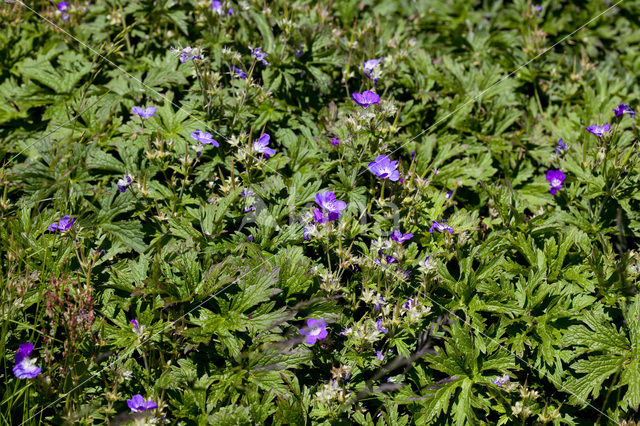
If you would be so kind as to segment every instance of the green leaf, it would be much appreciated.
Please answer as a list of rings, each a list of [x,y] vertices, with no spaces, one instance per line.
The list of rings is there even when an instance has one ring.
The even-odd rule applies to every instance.
[[[274,288],[275,284],[278,283],[278,275],[279,269],[275,268],[268,272],[265,268],[256,269],[247,276],[242,276],[238,283],[241,289],[240,293],[234,296],[231,301],[230,310],[238,312],[245,312],[250,308],[258,304],[269,300],[272,296],[282,291],[278,288]]]
[[[472,384],[471,380],[465,378],[462,380],[461,391],[453,408],[453,416],[456,424],[459,425],[475,424],[473,412],[471,405],[471,388]]]
[[[603,355],[599,356],[590,357],[586,360],[579,360],[571,366],[578,373],[587,373],[583,376],[578,378],[574,377],[567,378],[565,387],[567,391],[571,393],[570,402],[574,404],[586,405],[591,394],[592,399],[598,397],[604,381],[621,369],[623,364],[623,359],[616,355]]]
[[[251,11],[249,15],[253,20],[257,29],[260,33],[263,39],[263,45],[262,43],[263,50],[268,54],[274,54],[275,44],[274,36],[271,30],[271,27],[267,21],[263,14]],[[252,46],[254,48],[261,46]]]
[[[89,154],[86,160],[86,164],[89,169],[94,169],[109,170],[118,172],[123,174],[127,173],[127,169],[123,163],[111,155],[103,151],[98,149],[93,149]]]
[[[630,363],[624,366],[620,379],[619,386],[627,385],[628,387],[622,402],[626,402],[629,408],[637,412],[640,405],[640,361],[637,359],[633,359]]]
[[[91,69],[91,64],[87,61],[78,53],[71,51],[66,51],[57,58],[58,64],[54,67],[47,57],[39,54],[35,59],[27,58],[19,65],[22,75],[27,78],[33,79],[52,89],[57,93],[62,93],[69,94],[73,89]]]
[[[449,402],[456,389],[462,386],[465,381],[464,379],[456,379],[441,386],[434,385],[435,393],[428,388],[426,396],[416,399],[424,399],[421,403],[420,416],[416,420],[416,424],[426,424],[436,419],[442,413],[446,412],[449,406]]]
[[[597,307],[595,312],[589,311],[584,314],[583,320],[589,327],[581,326],[571,326],[564,337],[565,344],[585,346],[594,351],[601,350],[609,350],[613,348],[623,349],[624,350],[629,348],[629,341],[626,336],[619,331],[610,321],[609,317],[603,312],[601,307]]]
[[[114,223],[104,223],[99,226],[103,229],[102,230],[119,239],[125,246],[138,252],[139,253],[143,253],[147,247],[143,239],[144,235],[141,229],[142,227],[138,221],[121,221]]]

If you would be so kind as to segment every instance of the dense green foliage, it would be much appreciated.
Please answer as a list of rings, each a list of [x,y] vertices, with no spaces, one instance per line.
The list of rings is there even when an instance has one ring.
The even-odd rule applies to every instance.
[[[70,3],[65,11],[46,1],[0,3],[0,397],[0,424],[115,424],[152,421],[187,424],[615,424],[636,419],[640,401],[640,185],[637,118],[612,112],[621,102],[639,108],[640,35],[639,2],[569,1],[543,3],[457,0],[222,1],[225,14],[216,13],[209,1],[102,0]],[[338,220],[313,225],[314,195],[329,190],[348,205]],[[15,351],[29,341],[42,373],[23,380],[13,374]],[[381,154],[399,162],[400,181],[376,177],[366,166]],[[325,319],[329,336],[309,345],[300,333],[308,319]],[[158,408],[133,414],[126,403],[135,393],[157,403]],[[364,109],[353,102],[352,93],[375,89],[381,102]],[[562,170],[567,178],[554,196],[544,175],[550,170]],[[267,132],[274,156],[262,157],[252,143]],[[198,129],[212,134],[220,146],[199,144],[190,134]],[[611,123],[611,131],[601,139],[584,130],[589,125]],[[384,57],[371,79],[363,73],[364,60]],[[66,214],[76,220],[67,231],[47,231]],[[131,113],[132,106],[158,107],[147,120]],[[201,56],[181,62],[177,56],[188,45]],[[414,236],[401,244],[389,239],[395,229]],[[262,47],[268,66],[254,57],[248,47]],[[433,220],[450,225],[454,233],[433,231]],[[128,173],[133,180],[123,193],[118,187]],[[561,137],[569,149],[555,150]]]

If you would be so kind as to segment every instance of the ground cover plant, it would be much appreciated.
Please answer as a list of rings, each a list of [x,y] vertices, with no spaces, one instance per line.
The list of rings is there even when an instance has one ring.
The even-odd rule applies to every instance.
[[[0,254],[0,424],[9,424],[553,424],[634,424],[640,417],[640,253],[640,201],[638,107],[640,3],[631,1],[353,1],[221,1],[113,0],[53,2],[15,0],[0,3]]]

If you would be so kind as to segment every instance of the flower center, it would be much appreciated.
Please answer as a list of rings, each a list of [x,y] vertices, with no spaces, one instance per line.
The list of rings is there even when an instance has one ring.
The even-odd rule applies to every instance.
[[[24,358],[22,362],[21,362],[23,369],[29,371],[34,369],[35,368],[35,364],[37,360],[36,358],[32,359],[27,357],[28,358]]]
[[[318,327],[314,327],[310,329],[309,334],[313,336],[316,336],[320,334],[321,330],[322,329]]]
[[[557,179],[552,179],[551,184],[552,187],[560,187],[562,183],[561,182],[560,180],[556,178]]]

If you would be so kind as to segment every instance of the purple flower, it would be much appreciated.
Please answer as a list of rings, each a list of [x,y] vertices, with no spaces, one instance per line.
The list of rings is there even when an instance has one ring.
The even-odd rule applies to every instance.
[[[145,401],[143,397],[139,394],[135,394],[132,398],[127,400],[127,403],[132,413],[144,411],[152,409],[159,407],[155,402],[151,401]]]
[[[364,74],[371,80],[372,80],[377,83],[377,78],[373,77],[372,75],[375,69],[383,62],[384,58],[380,58],[382,59],[370,59],[364,62],[363,67]]]
[[[397,261],[398,260],[394,257],[390,255],[385,255],[385,257],[384,258],[387,264],[396,263]],[[373,262],[378,264],[382,263],[380,259],[373,259]],[[379,254],[381,254],[380,252]]]
[[[250,234],[248,238],[249,240],[249,241],[253,242],[253,236],[251,235]]]
[[[633,109],[624,103],[621,103],[616,109],[612,109],[615,114],[617,118],[625,113],[629,114],[630,117],[633,118],[635,117],[635,113]]]
[[[188,46],[188,47],[184,48],[183,50],[180,58],[182,63],[184,63],[187,59],[194,60],[198,60],[203,59],[201,55],[197,53],[200,49],[192,48]]]
[[[414,299],[410,298],[408,298],[406,302],[403,305],[404,308],[408,310],[412,308],[414,305]]]
[[[354,92],[352,95],[353,100],[359,105],[366,109],[368,107],[374,104],[378,104],[380,99],[378,95],[371,91],[367,90],[362,93]]]
[[[59,222],[54,222],[50,225],[49,225],[48,229],[50,232],[54,232],[58,231],[60,232],[64,232],[70,229],[71,225],[75,222],[75,218],[71,219],[69,215],[66,215],[61,218]]]
[[[131,175],[127,174],[122,178],[118,179],[117,184],[118,188],[121,193],[124,193],[131,184],[133,179]]]
[[[58,228],[57,226],[58,231],[63,232],[69,230],[71,226],[74,222],[75,218],[71,219],[69,215],[66,215],[62,217],[58,223]]]
[[[196,60],[202,59],[199,48],[193,48],[189,46],[182,49],[178,49],[173,47],[169,48],[172,53],[179,53],[179,59],[180,63],[184,63],[188,60]]]
[[[197,141],[203,144],[211,144],[216,147],[219,147],[219,143],[214,139],[213,138],[211,133],[203,132],[198,129],[196,129],[196,131],[190,133],[191,137]]]
[[[412,238],[414,234],[410,233],[404,234],[399,230],[395,230],[391,235],[391,239],[395,241],[400,244]]]
[[[231,71],[235,74],[235,76],[242,79],[246,79],[247,78],[247,74],[241,69],[232,65],[231,67]]]
[[[593,125],[586,128],[586,130],[593,134],[599,138],[601,139],[605,132],[609,132],[610,130],[610,124],[605,124],[602,126]]]
[[[552,195],[555,195],[558,190],[562,188],[563,183],[566,178],[565,174],[559,170],[549,170],[546,174],[546,178],[550,184],[550,191]]]
[[[376,351],[376,358],[381,361],[385,360],[384,359],[384,353],[383,355],[382,351]]]
[[[328,212],[328,221],[332,221],[338,219],[341,215],[343,210],[346,209],[346,203],[340,200],[336,200],[336,197],[334,193],[330,191],[326,191],[322,193],[317,193],[315,196],[315,201],[324,211]],[[324,218],[323,212],[318,209],[314,209],[314,219],[319,223],[325,223],[317,221],[318,217],[317,211],[319,212],[321,217]]]
[[[319,224],[321,224],[329,222],[335,220],[339,218],[339,215],[338,215],[334,213],[324,211],[320,209],[317,208],[313,210],[313,217],[315,222]]]
[[[327,223],[336,220],[340,218],[341,214],[340,212],[329,212],[324,210],[318,209],[314,209],[313,214],[315,222],[319,224]]]
[[[138,335],[142,333],[142,331],[143,327],[139,325],[139,324],[136,319],[132,319],[130,322],[130,323],[132,327],[132,331]]]
[[[214,10],[217,14],[221,15],[225,15],[225,12],[220,1],[216,0],[213,0],[210,6],[210,8]]]
[[[389,330],[388,329],[383,327],[382,323],[382,319],[378,319],[376,322],[376,329],[380,332],[386,334],[387,334]]]
[[[382,306],[384,306],[386,303],[385,299],[381,296],[380,296],[378,301],[376,303],[374,307],[374,308],[376,311],[380,311]]]
[[[429,233],[433,233],[434,231],[441,232],[449,232],[450,234],[454,233],[453,229],[447,224],[442,224],[436,221],[433,221],[433,223],[429,231]]]
[[[427,271],[433,270],[436,266],[435,259],[432,259],[431,256],[427,256],[424,260],[419,263],[420,267],[421,268],[426,270]]]
[[[449,190],[446,194],[445,197],[446,199],[450,199],[451,198],[453,194],[453,190]]]
[[[535,10],[538,12],[538,18],[542,17],[541,16],[541,13],[543,9],[544,8],[540,5],[534,5]]]
[[[390,158],[385,155],[380,155],[373,161],[368,164],[368,167],[371,172],[377,176],[382,178],[386,178],[392,181],[397,181],[399,178],[399,172],[396,170],[398,162],[396,161],[391,161]]]
[[[271,156],[275,155],[275,151],[268,146],[270,138],[270,134],[264,133],[259,139],[259,140],[254,142],[253,145],[254,149],[258,152],[263,153],[264,157],[268,159]]]
[[[34,347],[32,343],[24,343],[19,345],[19,348],[15,355],[14,360],[16,365],[13,368],[13,372],[16,377],[20,379],[35,378],[41,371],[42,368],[35,366],[36,359],[30,359],[29,356],[32,352]]]
[[[335,147],[339,146],[340,145],[340,141],[339,138],[334,138],[331,140],[331,144]]]
[[[260,61],[266,66],[271,65],[265,59],[268,55],[268,54],[262,51],[261,47],[258,47],[254,49],[249,46],[250,47],[248,47],[251,52],[251,53],[256,59]]]
[[[504,375],[502,377],[498,377],[491,382],[499,387],[503,387],[502,386],[510,381],[510,377],[508,375]]]
[[[67,21],[70,17],[69,13],[67,12],[68,8],[68,2],[64,1],[62,1],[57,4],[57,8],[60,13],[61,11],[61,16],[63,21]]]
[[[560,138],[557,143],[555,150],[555,153],[558,154],[568,149],[568,147],[566,143],[565,144],[562,138]]]
[[[155,113],[157,109],[156,107],[151,107],[145,108],[147,109],[138,106],[134,106],[131,111],[135,114],[140,116],[143,119],[147,119],[151,117],[152,116],[157,116]]]
[[[306,241],[310,241],[309,232],[308,228],[306,227],[304,227],[303,230],[303,237]]]
[[[327,325],[324,319],[307,319],[307,327],[303,328],[299,330],[300,334],[307,336],[305,340],[307,344],[311,345],[315,344],[317,340],[321,340],[327,337],[328,333],[326,329]]]

